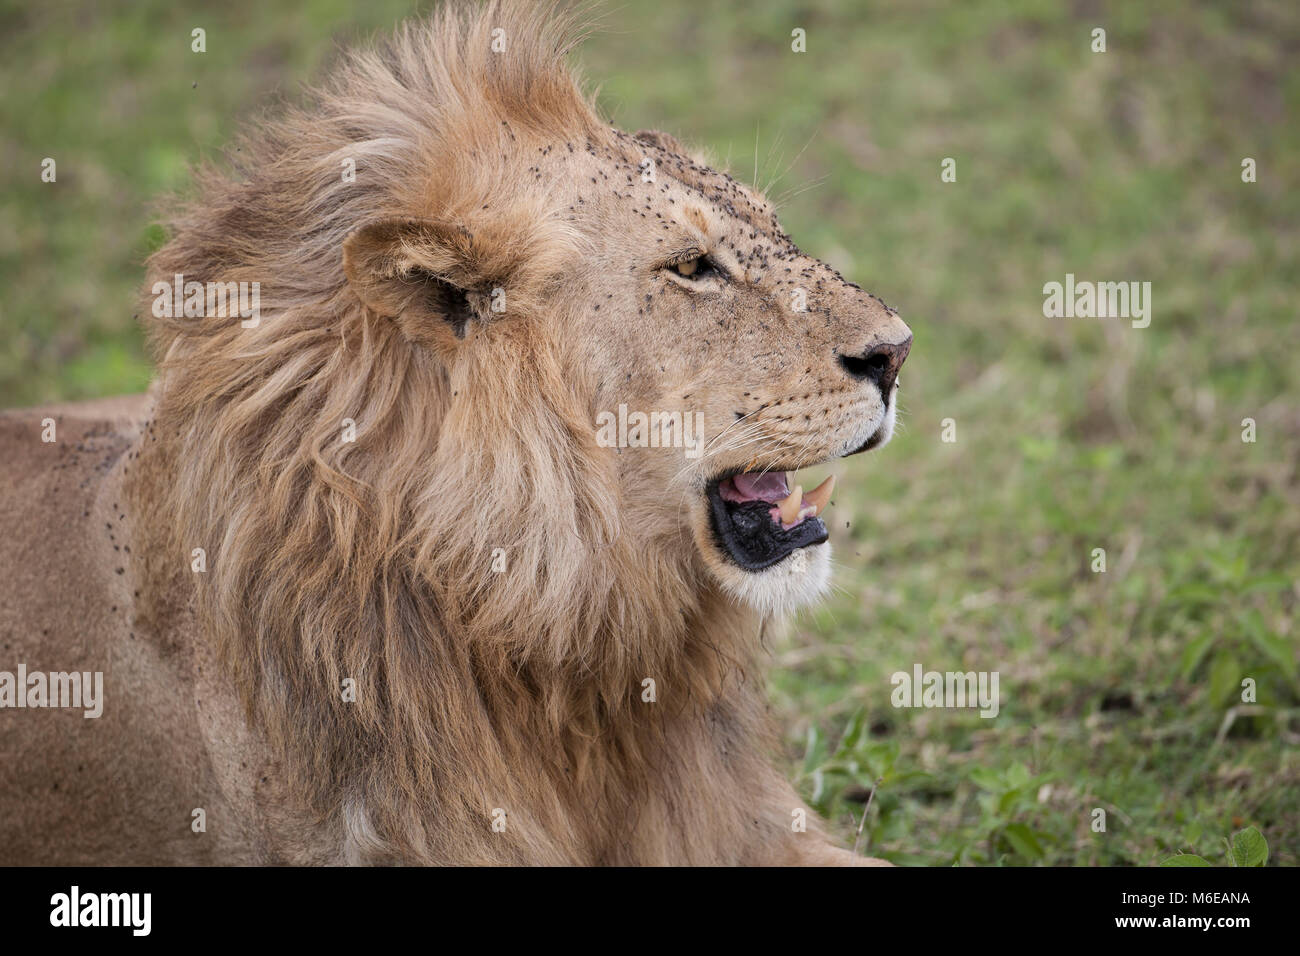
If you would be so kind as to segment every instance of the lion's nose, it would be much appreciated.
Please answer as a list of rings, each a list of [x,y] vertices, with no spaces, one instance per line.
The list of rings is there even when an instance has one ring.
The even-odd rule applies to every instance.
[[[856,356],[840,355],[839,360],[842,367],[855,379],[871,381],[878,387],[883,399],[887,402],[902,365],[908,355],[913,337],[909,334],[901,343],[878,343],[864,354]]]

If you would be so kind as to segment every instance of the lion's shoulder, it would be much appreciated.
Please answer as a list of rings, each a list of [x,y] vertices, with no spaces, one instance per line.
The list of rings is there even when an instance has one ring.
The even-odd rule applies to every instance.
[[[112,512],[115,501],[98,505],[116,465],[133,447],[148,412],[144,395],[89,402],[65,403],[0,412],[0,532],[0,576],[10,583],[63,576],[84,560],[85,546],[79,546],[91,521],[101,518],[99,511]],[[106,512],[101,521],[112,522]]]
[[[54,403],[42,406],[0,411],[0,459],[6,463],[0,478],[0,489],[11,502],[22,490],[34,485],[34,490],[48,494],[59,488],[77,486],[86,491],[95,474],[104,472],[137,438],[148,417],[148,398],[144,395],[114,397],[90,401]]]

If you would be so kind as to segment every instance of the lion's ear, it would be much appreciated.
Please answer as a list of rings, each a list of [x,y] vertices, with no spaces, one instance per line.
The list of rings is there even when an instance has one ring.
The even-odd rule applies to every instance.
[[[459,339],[464,337],[469,320],[533,314],[545,306],[556,282],[572,267],[573,256],[582,255],[587,246],[573,227],[559,214],[551,197],[543,193],[521,198],[509,204],[471,203],[446,220],[388,216],[365,223],[348,235],[343,244],[343,267],[350,287],[364,305],[377,314],[396,318],[410,338],[421,341],[445,340],[443,333],[449,326]]]
[[[430,331],[430,325],[446,322],[458,338],[463,338],[469,320],[479,313],[477,300],[492,280],[482,269],[490,264],[467,230],[415,218],[387,218],[369,222],[350,233],[343,243],[343,267],[350,286],[363,304],[377,314],[399,319],[407,331],[422,337]]]
[[[677,139],[665,132],[654,130],[641,130],[634,134],[634,139],[640,142],[659,147],[669,152],[686,155],[686,149]]]

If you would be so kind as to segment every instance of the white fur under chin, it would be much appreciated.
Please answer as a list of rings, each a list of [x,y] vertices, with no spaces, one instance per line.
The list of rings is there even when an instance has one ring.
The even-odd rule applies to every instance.
[[[877,446],[877,450],[887,445],[892,438],[896,422],[897,408],[897,401],[891,401],[888,406],[882,425],[884,432],[884,437],[880,444]],[[894,394],[897,395],[897,387],[895,385]]]
[[[727,574],[721,576],[723,587],[736,600],[748,604],[764,616],[784,616],[818,601],[828,592],[831,577],[830,542],[798,549],[776,564],[762,571],[752,572],[732,567]]]

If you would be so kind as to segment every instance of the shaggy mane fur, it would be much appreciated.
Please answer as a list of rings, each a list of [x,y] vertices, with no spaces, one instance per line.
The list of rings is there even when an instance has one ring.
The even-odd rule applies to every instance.
[[[520,322],[493,332],[473,358],[453,367],[362,306],[344,275],[341,250],[349,233],[368,220],[430,207],[485,241],[485,272],[528,264],[512,293],[519,311],[555,299],[562,255],[580,243],[534,176],[516,138],[529,129],[582,148],[612,139],[563,62],[575,31],[546,8],[494,3],[477,9],[452,4],[373,51],[349,54],[307,104],[241,141],[234,173],[202,170],[197,195],[170,223],[171,240],[149,260],[149,280],[256,281],[261,284],[261,323],[241,329],[239,319],[151,320],[159,366],[156,415],[131,490],[137,513],[152,518],[174,589],[151,597],[159,621],[192,600],[202,640],[211,641],[301,809],[343,829],[351,859],[471,862],[618,861],[634,840],[641,860],[690,858],[697,850],[679,834],[709,834],[698,858],[717,861],[719,844],[739,856],[756,821],[718,794],[700,795],[700,781],[734,775],[787,794],[786,783],[744,747],[715,767],[717,744],[680,729],[706,720],[719,738],[766,742],[763,694],[751,675],[759,648],[757,620],[696,580],[690,567],[634,548],[622,522],[636,519],[595,443],[581,357],[557,353]],[[677,829],[638,833],[633,796]],[[670,704],[643,705],[642,681],[649,676],[672,690]],[[505,29],[510,57],[490,53],[494,28]],[[189,554],[206,549],[207,573],[190,575]],[[505,835],[490,830],[495,807],[510,814]],[[344,159],[356,160],[356,182],[339,176]],[[341,440],[345,418],[356,422],[356,442]],[[356,702],[342,700],[346,678],[356,681]],[[788,832],[785,809],[764,823]],[[493,572],[494,553],[504,554],[506,571]]]

